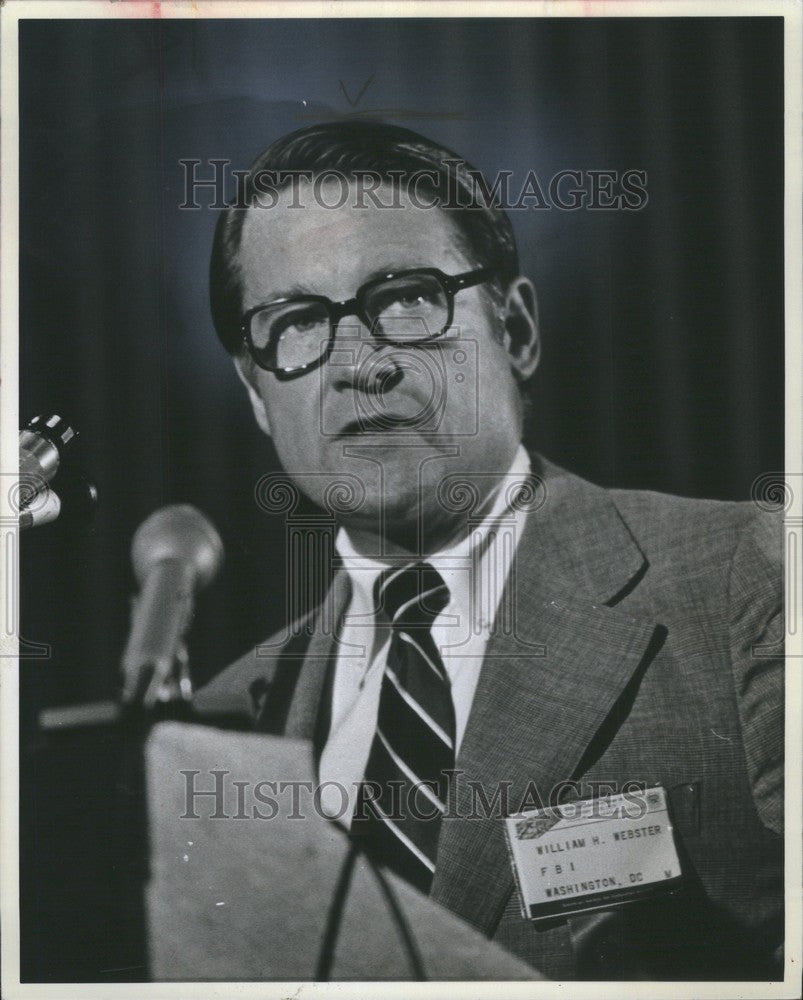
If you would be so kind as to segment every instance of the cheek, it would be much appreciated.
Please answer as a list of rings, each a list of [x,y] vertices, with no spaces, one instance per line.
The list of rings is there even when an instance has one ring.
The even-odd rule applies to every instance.
[[[310,438],[310,431],[316,428],[317,396],[301,384],[301,380],[284,383],[274,380],[272,385],[261,384],[261,393],[275,442],[279,446],[284,442],[291,442]]]

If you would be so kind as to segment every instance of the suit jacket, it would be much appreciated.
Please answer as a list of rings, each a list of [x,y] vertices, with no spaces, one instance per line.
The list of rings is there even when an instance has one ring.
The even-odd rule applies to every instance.
[[[508,584],[516,626],[497,630],[490,639],[456,766],[463,779],[454,783],[449,812],[466,817],[481,786],[489,803],[502,782],[509,782],[511,803],[518,804],[533,781],[544,800],[560,781],[660,784],[666,788],[685,879],[680,891],[611,909],[560,919],[545,928],[522,918],[499,815],[443,821],[432,898],[555,979],[771,979],[779,975],[783,930],[783,835],[782,802],[783,706],[781,523],[752,504],[691,500],[645,492],[603,490],[537,458],[534,471],[542,476],[544,504],[529,513]],[[348,577],[337,573],[327,602],[282,641],[248,653],[211,682],[208,693],[242,696],[258,727],[322,742],[327,732],[328,688],[336,645],[324,617],[336,624],[349,601]]]

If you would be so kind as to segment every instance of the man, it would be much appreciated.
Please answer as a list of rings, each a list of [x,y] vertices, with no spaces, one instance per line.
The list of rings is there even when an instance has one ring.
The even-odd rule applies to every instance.
[[[237,205],[220,217],[212,259],[212,306],[216,326],[289,478],[317,505],[330,508],[334,484],[348,485],[352,502],[340,504],[336,573],[327,598],[317,613],[223,671],[211,689],[247,697],[259,728],[314,739],[321,781],[349,790],[348,803],[329,805],[358,843],[436,900],[553,978],[771,978],[779,973],[782,937],[782,711],[780,585],[778,524],[751,504],[726,504],[596,488],[522,449],[523,385],[539,363],[536,292],[519,270],[512,228],[465,162],[407,129],[368,123],[336,123],[308,128],[279,140],[253,164]],[[605,787],[609,796],[632,787],[665,789],[670,817],[668,855],[675,856],[683,876],[627,902],[609,895],[594,908],[568,907],[546,922],[522,917],[522,873],[508,854],[503,815],[571,799],[597,801]],[[633,867],[628,840],[649,835],[625,824],[612,864]],[[567,885],[552,857],[546,885]]]

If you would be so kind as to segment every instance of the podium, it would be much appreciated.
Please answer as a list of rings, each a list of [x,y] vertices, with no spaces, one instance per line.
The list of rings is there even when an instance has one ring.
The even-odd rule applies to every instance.
[[[315,772],[310,743],[178,722],[162,722],[152,729],[145,748],[145,771],[151,874],[145,890],[146,939],[150,980],[313,981],[325,950],[330,981],[417,979],[408,943],[375,871],[361,855],[349,858],[353,845],[342,828],[324,817],[315,796]],[[544,977],[388,871],[383,873],[429,980],[532,980]],[[340,887],[342,908],[334,914],[332,908]],[[343,878],[354,860],[347,887]]]

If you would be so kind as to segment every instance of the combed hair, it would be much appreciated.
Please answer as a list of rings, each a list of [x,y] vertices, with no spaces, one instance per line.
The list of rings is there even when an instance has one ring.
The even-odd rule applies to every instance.
[[[293,174],[308,173],[314,176],[335,170],[348,177],[369,173],[395,184],[408,184],[424,170],[438,177],[421,187],[441,197],[448,192],[448,201],[439,208],[454,219],[469,254],[479,266],[496,266],[498,277],[491,287],[498,292],[518,274],[518,255],[512,226],[505,212],[495,204],[479,171],[449,150],[410,130],[384,123],[359,121],[339,121],[309,126],[278,139],[260,155],[243,178],[239,202],[222,211],[216,227],[210,265],[210,296],[213,321],[222,343],[232,355],[242,351],[242,298],[238,259],[242,230],[248,208],[254,205],[261,193],[253,180],[260,176],[276,175],[275,191],[287,186]]]

